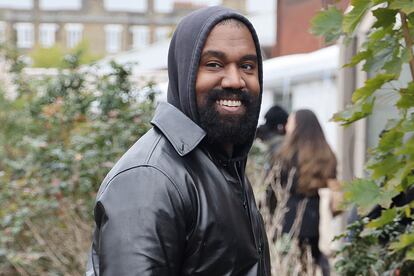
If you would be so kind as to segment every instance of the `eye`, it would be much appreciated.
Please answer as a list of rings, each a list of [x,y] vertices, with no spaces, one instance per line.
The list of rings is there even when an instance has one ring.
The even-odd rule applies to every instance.
[[[249,63],[245,63],[241,65],[241,68],[247,71],[251,71],[255,69],[255,66],[253,64]]]
[[[216,62],[210,62],[206,63],[206,66],[212,68],[218,68],[222,67],[220,63]]]

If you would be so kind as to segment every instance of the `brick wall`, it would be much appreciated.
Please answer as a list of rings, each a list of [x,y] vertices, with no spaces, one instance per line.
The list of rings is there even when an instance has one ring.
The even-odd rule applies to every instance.
[[[331,3],[336,2],[332,0],[278,0],[277,15],[277,38],[275,47],[273,47],[272,54],[273,57],[292,54],[312,52],[325,46],[322,39],[314,36],[309,32],[311,20],[319,10]],[[340,8],[343,9],[348,6],[349,0],[342,0],[336,5]]]

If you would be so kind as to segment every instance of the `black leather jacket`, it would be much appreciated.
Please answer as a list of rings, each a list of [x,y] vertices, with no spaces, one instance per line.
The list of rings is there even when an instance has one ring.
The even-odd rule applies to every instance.
[[[269,251],[262,219],[256,206],[251,187],[244,175],[244,161],[217,160],[203,147],[201,142],[206,133],[201,128],[172,105],[164,103],[160,105],[152,122],[154,127],[137,142],[120,160],[110,172],[102,184],[98,194],[95,209],[96,227],[87,275],[137,275],[141,276],[158,275],[206,275],[210,276],[229,275],[270,275]]]

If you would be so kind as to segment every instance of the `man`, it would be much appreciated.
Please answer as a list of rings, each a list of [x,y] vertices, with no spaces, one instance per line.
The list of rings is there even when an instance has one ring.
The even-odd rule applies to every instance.
[[[211,7],[194,12],[182,20],[175,31],[169,50],[168,69],[169,76],[168,103],[160,104],[152,121],[154,127],[147,133],[122,157],[104,180],[98,193],[95,209],[95,220],[96,224],[90,264],[87,274],[104,275],[270,275],[270,267],[267,240],[261,217],[257,209],[251,187],[244,175],[246,156],[253,140],[260,107],[262,84],[262,63],[257,36],[252,26],[246,18],[236,12],[220,7]]]
[[[257,128],[256,138],[260,139],[262,143],[259,143],[265,150],[264,158],[265,162],[264,166],[265,178],[271,170],[274,163],[274,157],[282,143],[286,132],[285,128],[287,121],[288,117],[288,113],[281,107],[276,104],[269,109],[265,115],[266,122],[262,125]],[[273,214],[276,207],[276,197],[270,184],[266,187],[266,193],[265,204],[269,209],[270,213]]]

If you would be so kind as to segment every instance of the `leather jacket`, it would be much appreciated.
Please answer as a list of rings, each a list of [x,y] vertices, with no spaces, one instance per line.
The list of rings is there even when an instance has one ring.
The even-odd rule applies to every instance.
[[[152,122],[153,128],[134,144],[119,161],[106,177],[99,190],[95,207],[95,218],[96,226],[87,275],[137,275],[141,276],[158,275],[206,275],[210,276],[229,275],[270,275],[269,251],[262,218],[257,208],[251,187],[244,175],[245,160],[218,160],[201,143],[206,133],[199,126],[172,105],[165,103],[159,106]]]

